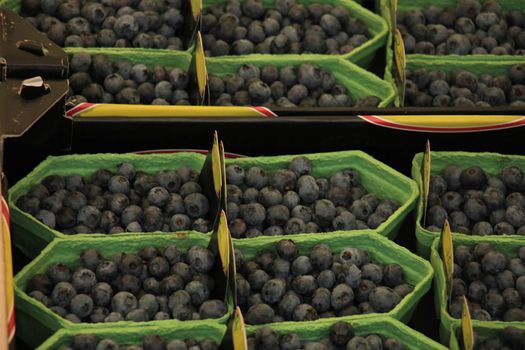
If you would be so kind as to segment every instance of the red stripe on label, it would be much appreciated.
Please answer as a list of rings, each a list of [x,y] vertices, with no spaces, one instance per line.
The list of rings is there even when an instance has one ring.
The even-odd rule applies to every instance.
[[[96,105],[95,103],[91,103],[85,102],[86,103],[82,103],[70,109],[66,112],[66,116],[69,118],[73,118],[74,117],[80,113],[86,110],[95,106]]]
[[[377,116],[369,115],[365,115],[363,116],[357,116],[362,119],[375,125],[400,130],[418,132],[450,133],[477,132],[481,132],[499,130],[523,126],[525,125],[525,117],[516,121],[508,123],[496,125],[491,125],[475,127],[431,127],[407,125],[397,123],[389,121]],[[440,117],[437,114],[436,117]]]
[[[15,315],[14,308],[14,304],[11,310],[10,309],[8,324],[8,335],[9,341],[10,343],[13,339],[15,334],[16,328]]]
[[[274,117],[278,117],[275,113],[266,107],[260,106],[254,106],[250,108],[252,108],[265,117],[269,117],[273,118]]]

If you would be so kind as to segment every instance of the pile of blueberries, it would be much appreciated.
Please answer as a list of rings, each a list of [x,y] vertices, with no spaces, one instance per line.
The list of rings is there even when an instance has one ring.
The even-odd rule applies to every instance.
[[[77,334],[72,338],[69,346],[62,346],[57,350],[132,350],[184,350],[188,349],[197,350],[218,350],[218,344],[214,341],[210,339],[199,341],[190,338],[182,340],[178,339],[167,341],[161,336],[157,334],[146,334],[141,345],[131,345],[125,346],[109,338],[99,340],[94,334]]]
[[[298,67],[288,66],[280,68],[273,65],[264,66],[260,68],[252,64],[247,64],[240,66],[238,74],[221,76],[209,75],[209,85],[212,104],[224,106],[231,105],[258,105],[270,107],[274,106],[283,107],[294,107],[298,106],[305,107],[375,107],[380,103],[380,99],[375,96],[370,96],[354,102],[345,86],[338,84],[334,76],[328,71],[321,69],[318,65],[311,63],[304,63]]]
[[[424,68],[406,72],[405,97],[405,105],[417,107],[494,107],[507,105],[525,107],[525,64],[518,64],[511,67],[508,72],[508,76],[494,76],[490,74],[483,74],[478,76],[466,70],[461,69],[448,74],[441,70],[428,71]]]
[[[247,261],[240,250],[236,249],[236,264],[239,268],[236,278],[237,286],[237,301],[243,312],[247,323],[256,325],[287,321],[310,321],[322,318],[339,317],[361,314],[390,312],[407,294],[413,292],[413,286],[406,283],[404,270],[399,264],[391,263],[383,265],[374,262],[369,252],[365,249],[348,247],[336,252],[325,244],[315,245],[307,255],[300,255],[298,246],[291,240],[281,240],[275,244],[275,250],[260,250],[253,260]]]
[[[520,55],[525,55],[525,13],[519,9],[508,11],[505,15],[501,5],[495,0],[484,1],[482,5],[479,0],[460,0],[456,6],[441,9],[433,4],[423,10],[413,10],[409,12],[398,14],[398,27],[403,37],[406,53],[411,53],[437,55],[467,55],[471,54]]]
[[[398,202],[388,199],[380,199],[366,190],[361,184],[361,174],[356,170],[351,168],[337,172],[329,178],[313,178],[312,173],[312,161],[306,157],[299,156],[292,159],[287,169],[280,169],[269,175],[263,168],[256,166],[245,169],[238,165],[233,164],[226,167],[227,183],[227,214],[231,235],[235,238],[251,238],[263,235],[270,236],[289,234],[327,232],[339,230],[374,229],[389,218],[400,206]]]
[[[188,90],[189,77],[187,72],[180,68],[167,69],[161,65],[156,65],[152,68],[142,64],[132,64],[125,60],[113,62],[111,58],[104,54],[91,55],[84,52],[72,54],[70,62],[69,92],[68,103],[75,104],[84,102],[101,103],[133,104],[174,105],[190,105],[190,96]]]
[[[324,54],[345,54],[364,44],[370,37],[367,25],[359,19],[351,17],[349,12],[345,7],[319,3],[312,3],[306,6],[293,0],[276,0],[273,8],[265,8],[262,0],[248,0],[244,1],[230,0],[227,4],[223,5],[206,6],[203,10],[202,24],[203,40],[206,56],[245,55],[256,53],[261,54],[301,54],[305,53]]]
[[[507,327],[502,329],[496,337],[489,338],[482,341],[478,332],[474,332],[474,337],[475,341],[474,343],[475,349],[502,349],[517,350],[521,350],[525,348],[525,330],[514,327]]]
[[[182,11],[183,0],[87,0],[21,0],[22,16],[35,27],[46,34],[53,42],[62,47],[131,47],[182,50],[184,46],[181,39],[184,22]]]
[[[223,300],[213,299],[216,280],[213,278],[215,258],[211,251],[201,246],[193,246],[185,252],[173,244],[164,248],[149,246],[142,248],[137,254],[127,253],[116,253],[107,260],[96,249],[85,249],[80,256],[80,266],[75,269],[63,263],[57,263],[49,267],[46,273],[34,275],[28,282],[26,290],[29,295],[58,315],[74,323],[86,322],[91,323],[129,321],[140,322],[171,319],[186,320],[213,319],[222,317],[228,312]]]
[[[515,257],[508,257],[487,243],[479,243],[472,248],[462,245],[456,245],[454,251],[454,268],[452,286],[452,298],[448,309],[452,317],[460,319],[463,306],[462,295],[467,298],[471,317],[476,320],[487,321],[525,321],[525,311],[522,307],[525,301],[525,246],[518,248]]]
[[[483,235],[525,234],[525,175],[519,167],[513,166],[503,168],[499,177],[489,175],[482,169],[476,166],[463,169],[456,165],[449,165],[441,175],[431,175],[429,187],[428,208],[426,219],[427,230],[440,232],[446,218],[449,222],[453,232],[475,235]]]
[[[356,335],[353,326],[349,323],[340,321],[333,324],[330,328],[328,337],[317,341],[302,341],[300,337],[295,333],[284,334],[280,336],[277,332],[268,327],[260,327],[253,336],[248,338],[248,345],[249,349],[258,350],[294,350],[298,349],[313,350],[343,349],[352,350],[404,350],[405,346],[398,340],[394,338],[386,338],[376,334],[372,334],[365,336]]]
[[[96,170],[89,179],[77,175],[65,176],[51,175],[43,179],[41,183],[31,187],[26,194],[17,199],[16,204],[20,209],[32,215],[49,227],[66,234],[91,233],[152,232],[157,231],[172,232],[190,230],[208,233],[211,229],[210,222],[206,219],[209,209],[208,199],[201,193],[202,189],[198,183],[199,173],[187,167],[176,170],[164,170],[152,175],[139,171],[130,163],[120,163],[115,172],[105,169]]]

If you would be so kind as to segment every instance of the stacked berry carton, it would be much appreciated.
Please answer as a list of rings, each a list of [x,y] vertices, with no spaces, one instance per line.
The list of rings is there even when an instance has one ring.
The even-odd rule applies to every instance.
[[[353,320],[348,323],[352,326],[354,336],[366,338],[371,334],[378,335],[384,339],[392,338],[398,341],[402,345],[401,349],[414,350],[421,349],[444,350],[446,347],[418,332],[410,328],[404,324],[390,317],[379,316]],[[337,334],[343,339],[348,339],[348,334],[344,335],[338,332],[331,333],[331,328],[336,322],[331,320],[327,320],[319,323],[304,325],[281,325],[269,326],[283,339],[285,335],[296,334],[302,342],[318,342],[324,339],[338,339]],[[254,337],[258,329],[250,328],[247,332],[247,337]],[[286,339],[295,339],[288,336]],[[357,344],[362,345],[354,342],[353,346]],[[397,349],[398,347],[392,347]]]
[[[523,257],[522,251],[525,244],[525,240],[520,238],[472,237],[461,235],[453,235],[453,247],[464,246],[470,249],[472,256],[462,248],[460,258],[455,256],[455,270],[460,267],[464,272],[467,266],[458,263],[458,259],[468,264],[472,258],[472,265],[467,268],[475,268],[470,273],[454,271],[454,279],[461,279],[463,282],[453,283],[452,293],[459,295],[464,292],[468,302],[474,329],[480,327],[480,333],[483,338],[495,332],[496,329],[502,329],[506,327],[523,327],[523,312],[515,303],[521,300],[521,294],[517,289],[521,291],[524,277],[520,277],[515,281],[514,273],[520,271],[514,268],[523,264],[519,262]],[[447,285],[443,263],[440,254],[440,239],[435,239],[431,248],[431,263],[434,270],[434,293],[436,310],[441,323],[440,332],[441,343],[445,344],[449,342],[453,333],[461,324],[461,299],[451,304],[447,292]],[[498,275],[496,272],[501,271],[507,268],[514,272]],[[488,290],[486,284],[494,282],[497,288]],[[463,279],[468,278],[475,281],[469,285],[465,285]],[[507,265],[503,260],[504,255],[507,262],[514,261],[515,265]],[[452,316],[449,308],[454,308],[457,317]],[[474,273],[482,274],[480,278],[474,277]],[[472,303],[477,303],[477,308],[472,307]],[[481,264],[475,262],[481,258]],[[512,321],[503,321],[504,317]],[[514,289],[510,284],[516,284]],[[503,293],[500,290],[507,287]],[[479,285],[472,286],[475,282]],[[485,296],[482,295],[485,289]],[[477,251],[472,250],[477,247]]]
[[[393,102],[395,97],[395,93],[392,87],[386,82],[375,75],[346,60],[340,59],[327,55],[320,59],[308,58],[307,55],[290,55],[291,57],[285,59],[277,56],[254,55],[254,57],[250,57],[249,62],[257,67],[262,68],[270,65],[280,68],[291,66],[297,69],[303,64],[308,64],[314,62],[324,71],[331,73],[337,84],[341,84],[347,89],[347,93],[351,101],[354,101],[356,109],[359,105],[359,102],[371,96],[377,97],[377,101],[373,105],[377,103],[377,107],[382,108],[390,106]],[[223,78],[230,74],[236,74],[245,63],[245,59],[237,58],[233,56],[229,56],[224,58],[216,57],[207,59],[207,67],[209,76],[215,76]],[[288,97],[292,99],[289,92]]]
[[[514,10],[523,11],[523,4],[519,1],[500,1],[496,0],[476,1],[465,0],[461,2],[444,0],[437,3],[425,0],[419,1],[398,1],[397,24],[402,27],[401,33],[405,42],[406,62],[406,69],[412,72],[418,69],[424,69],[429,72],[438,71],[446,73],[447,77],[438,77],[451,85],[466,86],[454,83],[453,71],[459,69],[470,72],[478,78],[485,75],[509,77],[511,67],[524,63],[521,45],[516,43],[519,39],[506,30],[513,25],[517,31],[522,24],[512,23],[512,19],[506,20],[506,16]],[[466,110],[484,111],[487,106],[503,108],[515,101],[522,101],[521,97],[514,99],[510,97],[510,87],[490,83],[480,79],[487,86],[501,88],[507,96],[483,97],[483,89],[469,88],[477,97],[470,98],[474,103],[467,101],[451,101],[458,97],[467,96],[460,92],[456,95],[452,93],[452,100],[448,99],[439,101],[409,101],[408,91],[405,95],[405,106],[426,107],[435,107],[450,111],[447,107],[462,108]],[[431,25],[420,24],[421,18],[410,20],[411,11],[423,11],[424,16],[429,16]],[[432,43],[434,49],[426,51],[422,48],[418,49],[418,53],[414,53],[414,46],[418,43]],[[440,94],[451,95],[449,91],[441,92],[430,92],[431,98]],[[426,85],[418,90],[430,93]],[[498,23],[500,19],[506,22],[507,28]],[[481,22],[485,19],[497,29]],[[483,40],[481,35],[477,38],[479,32],[488,37]],[[497,31],[498,25],[503,29],[502,34]],[[465,39],[470,43],[456,43]],[[461,37],[452,38],[451,32]],[[511,78],[514,84],[522,84],[522,82],[516,82]],[[440,12],[449,8],[449,12]],[[515,22],[522,18],[517,16]],[[479,99],[480,103],[474,104]],[[447,28],[443,27],[442,22]]]
[[[116,332],[112,329],[99,329],[89,330],[89,334],[95,335],[98,340],[106,339],[110,339],[118,343],[119,346],[142,345],[144,336],[150,334],[154,334],[160,336],[167,342],[177,339],[180,340],[192,339],[197,341],[210,340],[214,341],[216,344],[220,344],[225,334],[227,328],[225,325],[203,324],[197,326],[183,324],[174,329],[156,326],[139,329],[128,329],[124,328],[120,329]],[[63,346],[69,346],[74,336],[81,333],[79,331],[62,329],[58,331],[49,338],[36,349],[39,350],[55,350],[59,349]]]
[[[19,13],[60,47],[68,48],[79,47],[91,48],[96,47],[103,47],[108,49],[125,50],[129,49],[138,54],[148,54],[159,50],[168,51],[179,51],[191,55],[194,49],[194,37],[196,32],[197,24],[191,13],[191,1],[174,0],[164,1],[118,2],[97,2],[80,3],[75,1],[35,1],[1,0],[0,7]]]
[[[113,169],[119,164],[125,162],[133,163],[138,171],[144,171],[149,173],[158,172],[166,168],[174,170],[185,167],[189,167],[195,170],[201,169],[205,161],[206,156],[196,153],[179,153],[175,154],[142,155],[132,154],[116,155],[108,154],[86,155],[74,155],[55,157],[50,157],[43,162],[29,174],[10,189],[9,198],[14,245],[20,249],[27,256],[33,258],[48,244],[56,238],[61,239],[104,237],[106,234],[92,233],[84,233],[72,235],[68,235],[44,225],[41,221],[37,220],[31,215],[21,210],[16,204],[17,199],[26,193],[34,185],[39,183],[49,175],[79,175],[87,178],[100,169],[104,168]],[[112,234],[118,236],[137,235],[137,233],[130,233],[124,232]],[[203,233],[194,232],[199,236]]]
[[[446,152],[431,152],[431,164],[430,175],[441,175],[449,165],[461,166],[464,170],[470,167],[481,167],[489,176],[500,176],[502,170],[506,167],[516,166],[523,169],[525,165],[525,157],[514,155],[505,155],[493,153]],[[420,197],[417,206],[416,229],[416,234],[419,254],[425,257],[429,256],[431,246],[434,240],[440,236],[440,232],[432,232],[422,225],[423,215],[423,204],[422,175],[423,153],[416,154],[412,162],[412,177],[418,185],[420,192]],[[503,241],[508,238],[516,238],[516,235],[500,235],[496,236],[494,233],[490,236],[494,239]],[[478,236],[469,236],[464,233],[454,232],[454,228],[452,228],[454,236],[465,238],[467,237],[478,238]],[[499,66],[495,65],[492,69],[497,70]]]
[[[406,249],[379,235],[369,233],[365,231],[355,231],[349,235],[345,235],[340,232],[336,232],[319,235],[291,235],[287,236],[299,250],[294,254],[310,256],[313,266],[317,260],[312,255],[314,251],[322,251],[329,249],[333,254],[338,255],[346,249],[350,248],[368,252],[368,261],[382,265],[396,264],[403,269],[404,283],[411,285],[413,289],[408,289],[401,298],[389,288],[385,288],[381,291],[389,290],[392,294],[384,300],[378,295],[377,302],[383,309],[369,313],[356,313],[344,315],[338,317],[333,314],[320,319],[313,307],[303,304],[293,310],[290,320],[285,320],[281,315],[281,321],[265,322],[270,319],[266,314],[274,314],[270,310],[268,304],[257,304],[247,309],[245,302],[242,310],[247,324],[247,331],[254,331],[262,325],[268,325],[277,330],[287,331],[299,327],[310,328],[341,320],[351,322],[355,320],[365,320],[373,316],[383,317],[388,316],[403,322],[409,321],[419,301],[430,288],[433,272],[429,262],[417,256]],[[237,253],[237,261],[241,252],[245,264],[238,267],[243,274],[251,281],[253,277],[246,274],[253,261],[259,258],[261,253],[282,254],[279,242],[283,239],[279,237],[260,237],[260,238],[234,241],[234,248]],[[261,291],[263,300],[271,304],[274,292],[282,296],[280,306],[274,305],[280,315],[288,312],[281,308],[297,306],[294,301],[285,302],[286,293],[282,297],[283,291],[277,292],[278,288],[268,287]],[[246,297],[238,276],[237,281],[237,301]],[[346,291],[336,298],[337,291],[343,285],[350,288],[344,283],[334,288],[332,301],[344,295]],[[293,282],[294,290],[298,291],[307,285],[301,286],[302,282],[298,279]],[[292,271],[302,271],[298,261],[294,260]],[[329,308],[332,312],[341,307],[334,304],[334,309]],[[315,267],[315,269],[326,268],[327,264],[320,261],[325,267]],[[389,298],[396,294],[395,302]],[[362,259],[355,256],[349,259]],[[277,276],[277,272],[272,272],[271,275]],[[261,268],[267,268],[260,264]]]
[[[120,339],[128,338],[128,332],[137,332],[137,338],[141,329],[150,333],[166,332],[167,329],[183,329],[181,335],[186,335],[189,330],[207,326],[220,328],[226,324],[233,310],[233,305],[227,281],[223,273],[212,274],[214,283],[213,293],[208,291],[208,298],[219,298],[222,289],[225,294],[224,306],[219,309],[213,311],[214,315],[211,320],[205,316],[197,320],[190,316],[188,320],[171,319],[171,314],[166,314],[161,318],[155,318],[149,321],[138,320],[130,321],[121,319],[90,324],[89,317],[79,319],[64,318],[28,294],[29,289],[35,287],[32,281],[35,275],[46,273],[50,267],[64,264],[74,269],[80,266],[79,256],[87,249],[94,249],[107,260],[115,254],[136,254],[141,248],[153,246],[160,249],[170,246],[176,246],[182,253],[194,246],[207,248],[211,237],[203,235],[198,236],[183,232],[176,235],[150,233],[148,236],[94,238],[95,239],[57,239],[45,248],[39,256],[21,270],[15,278],[15,290],[17,310],[17,335],[29,345],[35,347],[41,343],[57,330],[66,329],[75,333],[107,332],[115,335],[119,334]],[[218,330],[211,333],[194,332],[196,336],[217,337]],[[121,306],[132,310],[133,306],[125,300]],[[215,257],[215,265],[221,262],[223,258]],[[115,301],[113,297],[112,308],[117,307]],[[215,318],[219,313],[224,316]],[[222,271],[225,267],[217,267]],[[211,310],[204,310],[200,312],[207,312]],[[58,283],[55,289],[60,288]],[[117,309],[112,311],[122,312]]]

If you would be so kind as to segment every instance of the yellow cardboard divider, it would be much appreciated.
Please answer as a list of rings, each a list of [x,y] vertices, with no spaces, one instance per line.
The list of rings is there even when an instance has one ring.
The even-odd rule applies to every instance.
[[[461,323],[461,330],[464,350],[474,350],[474,338],[472,322],[469,309],[467,300],[465,296],[463,296],[463,305]]]
[[[449,302],[452,298],[451,299],[452,289],[452,284],[454,268],[454,260],[453,249],[452,234],[448,220],[445,220],[440,239],[441,247],[441,253],[443,261],[444,268]]]

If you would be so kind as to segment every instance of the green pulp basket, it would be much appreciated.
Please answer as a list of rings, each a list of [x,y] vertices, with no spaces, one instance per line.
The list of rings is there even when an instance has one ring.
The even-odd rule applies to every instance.
[[[212,75],[221,76],[228,74],[236,74],[241,66],[248,62],[260,67],[270,64],[280,67],[292,65],[297,67],[304,63],[314,63],[318,65],[323,69],[332,73],[337,82],[345,86],[353,100],[361,99],[368,96],[377,96],[381,101],[377,107],[387,107],[391,105],[395,98],[395,91],[390,84],[362,68],[348,61],[326,55],[322,58],[316,58],[311,55],[290,55],[288,59],[273,60],[265,55],[250,55],[248,60],[240,60],[232,56],[207,58],[207,65],[208,74]]]
[[[492,153],[447,152],[435,152],[431,151],[431,174],[442,173],[448,165],[456,164],[465,168],[473,166],[479,166],[489,174],[494,176],[499,174],[504,167],[515,165],[525,169],[525,156],[507,155]],[[424,228],[421,223],[423,215],[422,178],[422,171],[423,153],[417,153],[413,159],[412,164],[412,177],[416,182],[420,191],[420,197],[417,205],[416,232],[418,252],[422,257],[428,257],[430,253],[430,248],[434,239],[439,236],[439,233],[429,231]],[[515,235],[502,235],[488,237],[498,237],[502,240],[512,237],[518,237]],[[457,233],[453,233],[454,236],[467,237],[478,237]]]
[[[243,63],[255,60],[265,60],[269,64],[275,64],[279,62],[286,62],[300,58],[313,61],[317,63],[332,56],[353,62],[363,67],[367,67],[372,60],[375,54],[386,42],[388,31],[388,24],[378,15],[373,13],[365,8],[355,1],[349,0],[297,0],[296,2],[306,6],[310,4],[317,3],[329,4],[335,6],[341,6],[347,9],[352,17],[357,18],[364,22],[368,26],[370,38],[367,42],[348,53],[343,55],[301,54],[253,54],[241,56],[222,56],[222,57]],[[224,4],[228,2],[227,0],[212,0],[203,2],[203,8],[213,5]],[[263,0],[263,4],[268,8],[273,8],[275,0]]]
[[[15,298],[17,325],[17,335],[32,347],[37,346],[57,330],[64,328],[79,333],[88,333],[95,330],[103,330],[114,326],[137,331],[154,327],[175,328],[182,325],[194,326],[210,324],[225,324],[233,311],[233,305],[228,303],[228,313],[221,318],[215,319],[188,321],[171,320],[140,322],[123,321],[114,323],[109,326],[105,323],[73,323],[61,317],[27,294],[26,289],[28,282],[33,275],[46,272],[51,265],[60,262],[64,263],[74,269],[79,266],[79,257],[81,252],[88,248],[97,249],[105,258],[119,252],[135,253],[145,246],[165,247],[173,244],[184,250],[196,245],[206,247],[209,243],[210,237],[205,235],[192,233],[160,234],[150,233],[152,234],[129,236],[125,238],[108,236],[103,238],[62,240],[57,238],[43,250],[39,256],[21,270],[15,277]],[[226,284],[225,280],[215,282]]]
[[[27,256],[33,258],[48,244],[55,238],[81,239],[108,236],[104,234],[85,234],[67,235],[48,227],[32,216],[16,206],[16,200],[28,191],[31,186],[40,182],[47,176],[54,174],[65,176],[72,175],[88,176],[101,168],[115,169],[117,165],[123,162],[128,162],[134,165],[136,169],[148,172],[157,172],[164,169],[175,169],[183,167],[190,167],[200,171],[205,160],[205,156],[197,153],[181,152],[183,153],[142,155],[134,154],[105,154],[83,155],[71,155],[55,157],[49,157],[10,189],[8,198],[10,209],[13,240],[13,244]],[[119,233],[112,236],[118,237],[138,235],[140,233]]]
[[[382,264],[389,263],[397,263],[402,266],[405,272],[406,281],[414,286],[414,290],[402,299],[400,303],[388,313],[357,315],[344,317],[320,319],[315,321],[295,322],[291,321],[268,324],[274,326],[293,328],[297,326],[307,326],[340,320],[350,321],[369,318],[373,315],[389,316],[408,323],[419,301],[429,289],[431,284],[433,273],[430,263],[384,237],[367,231],[356,231],[350,234],[345,234],[338,232],[319,235],[287,235],[285,239],[292,239],[298,246],[300,254],[308,254],[314,246],[321,243],[326,244],[336,253],[347,247],[356,247],[368,250],[372,260]],[[263,250],[275,251],[276,245],[283,237],[259,237],[247,240],[234,240],[234,249],[242,251],[247,262],[253,259],[257,253]],[[247,325],[248,331],[260,327]]]
[[[440,334],[442,343],[446,344],[450,338],[451,327],[459,325],[461,320],[452,317],[449,313],[447,308],[448,302],[448,296],[446,290],[446,283],[445,274],[442,261],[439,252],[439,239],[435,239],[432,245],[430,258],[435,275],[434,284],[434,289],[435,305],[438,316],[441,320]],[[471,237],[463,235],[454,235],[453,240],[454,246],[459,245],[463,245],[471,247],[481,243],[488,243],[494,246],[499,251],[508,257],[515,256],[518,248],[525,245],[525,239],[521,238],[506,238],[485,236],[481,237]],[[487,325],[502,326],[500,327],[508,326],[523,325],[523,322],[484,321],[472,320],[474,327]]]
[[[94,47],[86,48],[68,47],[64,48],[67,53],[70,50],[77,50],[81,51],[90,50],[104,50],[104,53],[108,53],[112,52],[117,53],[121,53],[126,55],[130,54],[133,56],[146,58],[148,60],[147,56],[152,55],[150,54],[160,53],[168,55],[172,54],[172,53],[176,55],[180,54],[184,54],[190,57],[194,50],[194,45],[193,41],[189,41],[187,49],[182,51],[165,49],[143,48],[136,48],[130,47],[124,48],[110,47],[98,48]],[[17,13],[21,13],[21,0],[0,0],[0,8],[1,8],[13,11]]]
[[[426,61],[428,65],[433,65],[441,61],[450,58],[458,62],[472,61],[477,62],[482,61],[486,62],[521,61],[523,64],[523,57],[512,55],[493,55],[489,54],[485,55],[441,55],[407,54],[407,63],[414,59]],[[441,8],[445,8],[451,6],[455,6],[458,4],[458,0],[440,0],[436,1],[428,0],[398,0],[398,12],[401,13],[413,10],[421,10],[431,5]],[[512,10],[525,10],[525,3],[521,0],[499,0],[498,3],[502,6],[503,14]],[[487,0],[480,0],[481,4]],[[492,74],[490,70],[485,73]]]
[[[356,335],[364,337],[371,334],[377,334],[386,338],[393,338],[398,340],[404,345],[407,350],[419,350],[423,349],[432,350],[445,350],[447,348],[422,334],[410,328],[401,322],[389,317],[377,316],[373,317],[357,319],[349,322],[352,326]],[[335,322],[331,320],[327,320],[319,323],[304,325],[280,325],[278,323],[270,327],[280,335],[295,333],[304,341],[316,341],[329,337],[330,328]],[[254,334],[256,330],[251,328],[247,336]]]
[[[113,327],[109,326],[105,328],[93,330],[89,330],[89,333],[95,335],[99,340],[106,339],[110,339],[116,341],[120,346],[127,345],[142,345],[144,336],[148,334],[156,334],[161,336],[168,342],[177,339],[183,340],[191,338],[199,341],[210,339],[220,344],[227,328],[225,325],[209,324],[192,325],[180,324],[176,328],[161,326],[152,326],[139,329],[133,328]],[[62,329],[55,333],[37,348],[37,350],[57,350],[62,346],[69,346],[73,337],[81,332],[78,331]]]
[[[387,220],[374,230],[366,230],[369,234],[379,233],[391,239],[395,238],[403,221],[415,206],[418,192],[415,182],[381,162],[361,151],[343,151],[337,152],[310,154],[301,154],[312,161],[312,176],[317,177],[329,177],[338,171],[353,168],[361,172],[361,183],[369,192],[377,195],[381,198],[389,198],[397,200],[402,205]],[[260,167],[271,173],[283,168],[287,168],[292,159],[298,155],[283,155],[285,156],[251,157],[225,160],[227,164],[237,164],[245,168],[256,166]]]

